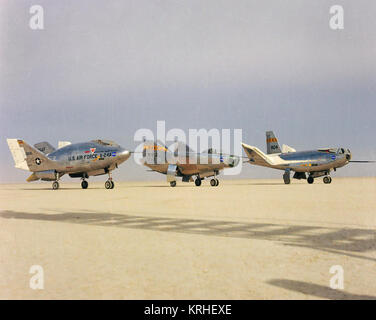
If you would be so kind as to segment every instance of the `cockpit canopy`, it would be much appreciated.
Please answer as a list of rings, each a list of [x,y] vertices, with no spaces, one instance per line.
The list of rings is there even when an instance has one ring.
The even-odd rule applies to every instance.
[[[326,149],[320,149],[317,151],[323,152],[337,154],[350,154],[350,150],[349,149],[341,148],[328,148]]]
[[[337,149],[333,148],[326,148],[324,149],[318,149],[318,151],[328,153],[333,153],[333,154],[337,153]]]
[[[337,154],[347,154],[345,153],[350,154],[351,153],[349,149],[339,148],[338,147]]]
[[[91,140],[91,141],[99,144],[105,146],[114,146],[118,147],[119,145],[113,141],[109,140],[102,139],[98,139],[96,140]]]
[[[186,144],[182,142],[175,142],[174,144],[169,147],[169,148],[174,150],[173,152],[175,157],[180,156],[188,156],[192,154],[195,154],[196,152]]]
[[[203,152],[203,153],[210,154],[216,154],[217,152],[215,149],[211,148],[209,148],[209,149]]]

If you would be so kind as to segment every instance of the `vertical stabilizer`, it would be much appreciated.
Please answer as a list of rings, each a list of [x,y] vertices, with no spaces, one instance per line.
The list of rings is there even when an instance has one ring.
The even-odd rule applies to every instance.
[[[54,161],[51,160],[38,150],[34,148],[27,144],[24,140],[18,139],[7,139],[7,142],[15,163],[15,167],[18,168],[34,172],[49,170],[54,169],[55,166]]]
[[[26,155],[25,151],[19,144],[18,139],[7,139],[7,142],[13,158],[15,163],[15,167],[21,169],[29,171],[29,168],[26,161]]]
[[[282,153],[281,152],[281,150],[279,146],[278,141],[273,132],[274,131],[267,131],[266,134],[267,153],[268,154]]]
[[[59,149],[71,144],[71,142],[67,141],[59,141],[58,144],[58,149]]]
[[[34,145],[34,147],[40,151],[45,154],[48,154],[54,151],[55,151],[55,149],[52,145],[47,142],[41,142]]]

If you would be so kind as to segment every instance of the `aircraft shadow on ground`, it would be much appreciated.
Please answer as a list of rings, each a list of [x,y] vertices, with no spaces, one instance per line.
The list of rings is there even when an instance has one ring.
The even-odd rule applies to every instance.
[[[156,217],[126,214],[121,214],[94,212],[87,212],[48,214],[29,213],[13,211],[0,211],[0,217],[8,219],[37,220],[43,221],[71,223],[101,226],[116,227],[167,232],[173,232],[237,238],[266,240],[278,242],[287,245],[309,248],[367,260],[376,261],[375,256],[371,257],[358,254],[376,251],[376,231],[371,229],[365,229],[345,227],[328,227],[297,225],[289,225],[269,223],[260,223],[224,221],[191,219]]]
[[[308,295],[315,296],[319,298],[337,300],[376,300],[375,296],[364,295],[352,294],[342,290],[336,290],[330,288],[328,282],[328,287],[320,285],[299,281],[284,279],[273,279],[266,282],[274,286]]]

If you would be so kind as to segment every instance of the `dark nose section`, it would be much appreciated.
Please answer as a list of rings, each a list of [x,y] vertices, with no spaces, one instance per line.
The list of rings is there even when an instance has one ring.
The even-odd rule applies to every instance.
[[[230,156],[227,161],[227,162],[230,167],[236,167],[239,163],[239,158],[235,156]]]

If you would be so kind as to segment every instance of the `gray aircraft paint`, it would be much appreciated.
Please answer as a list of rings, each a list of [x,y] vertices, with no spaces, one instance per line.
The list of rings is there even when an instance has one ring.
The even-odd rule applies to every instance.
[[[301,179],[307,179],[306,172],[308,175],[308,182],[312,183],[314,178],[322,176],[329,176],[331,171],[344,166],[351,161],[351,153],[349,149],[341,148],[329,148],[296,152],[293,148],[286,146],[286,149],[291,151],[289,152],[265,154],[257,148],[243,143],[242,145],[245,152],[249,159],[249,163],[256,165],[277,169],[285,171],[284,180],[286,184],[290,184],[290,170],[299,173],[294,175],[294,178]],[[269,151],[269,143],[276,143],[279,150],[279,145],[272,131],[266,132],[267,138],[267,146]],[[331,178],[329,177],[325,177],[325,183],[331,183]],[[269,140],[273,138],[273,142]]]
[[[16,168],[27,170],[34,173],[27,179],[28,182],[37,180],[50,181],[58,181],[64,174],[68,174],[72,177],[79,177],[84,179],[90,176],[95,176],[105,174],[109,174],[109,179],[112,180],[111,176],[111,172],[130,157],[130,152],[126,150],[114,142],[106,140],[95,140],[87,142],[72,144],[67,145],[50,153],[45,154],[29,145],[24,141],[20,139],[7,139],[8,145],[12,153],[15,163]],[[43,148],[48,145],[45,143],[40,143],[35,146]],[[48,144],[51,151],[53,146]]]

